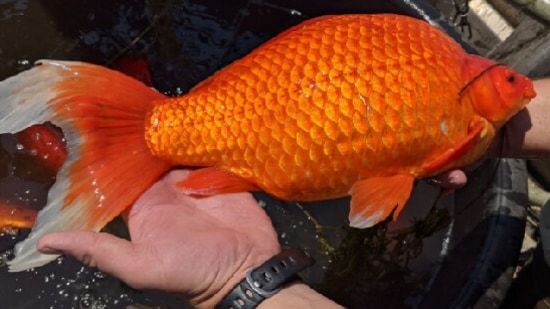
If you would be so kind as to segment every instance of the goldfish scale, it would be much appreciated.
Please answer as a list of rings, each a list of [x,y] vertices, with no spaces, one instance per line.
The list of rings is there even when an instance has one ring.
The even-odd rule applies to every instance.
[[[250,123],[251,122],[261,116],[261,114],[257,113],[256,108],[254,105],[255,104],[245,104],[243,110],[243,117],[247,119]],[[250,126],[252,126],[251,123]]]
[[[387,108],[385,111],[385,115],[384,117],[386,126],[393,132],[396,132],[400,131],[401,127],[404,123],[402,120],[401,115],[402,113],[396,109],[401,107],[397,104],[396,103],[394,108]],[[397,102],[398,98],[392,97],[394,95],[391,95],[387,96],[386,101],[391,102]],[[393,106],[390,103],[389,106]]]
[[[343,80],[340,86],[341,90],[341,94],[344,100],[345,99],[349,101],[356,97],[356,92],[353,86],[356,77],[355,74],[346,74],[345,76],[344,74],[345,80]]]
[[[236,138],[237,146],[240,148],[245,149],[245,152],[249,150],[250,148],[247,142],[246,136],[240,135],[238,136],[236,136]],[[241,158],[241,156],[237,155],[236,154],[236,158]]]
[[[410,130],[404,130],[401,132],[405,133],[409,133],[413,132],[412,128],[415,128],[418,122],[416,115],[415,111],[416,112],[414,108],[407,104],[404,104],[401,109],[401,118],[404,124],[405,125],[412,129]]]
[[[351,40],[347,42],[346,41],[345,45],[347,49],[352,50],[358,50],[356,49],[361,48],[361,45],[359,40]]]
[[[265,171],[257,170],[257,171],[261,173],[265,173],[267,175],[271,175],[273,176],[268,178],[270,179],[265,179],[266,182],[274,182],[276,181],[274,177],[274,176],[279,174],[280,172],[279,165],[277,161],[270,159],[274,156],[270,156],[269,160],[264,161],[264,165]]]
[[[391,150],[395,148],[398,142],[396,136],[393,134],[383,134],[381,138],[383,143],[385,147],[386,148]],[[395,154],[396,153],[392,152],[391,153],[392,158],[395,158]]]
[[[381,113],[372,108],[371,108],[367,110],[366,118],[365,119],[368,124],[367,130],[371,132],[373,134],[380,134],[382,131],[385,125],[383,118],[381,117]]]
[[[333,50],[330,45],[328,45],[323,42],[321,42],[321,48],[317,49],[319,50],[317,51],[320,57],[318,60],[327,60],[328,63],[329,59],[334,55]],[[327,72],[331,70],[331,67],[329,67],[328,69],[327,67]]]
[[[352,117],[348,117],[344,118],[340,118],[337,123],[337,124],[340,129],[340,131],[344,137],[350,138],[354,133],[356,131],[355,128],[355,127],[348,119]]]
[[[269,156],[270,156],[269,152],[269,148],[267,145],[267,143],[264,143],[260,138],[260,142],[258,146],[257,148],[256,146],[255,156],[259,163],[260,162],[266,162]]]
[[[277,162],[277,166],[280,168],[283,173],[286,173],[290,176],[292,176],[294,172],[294,170],[295,162],[287,160],[286,158],[282,157],[280,157]]]
[[[352,154],[352,147],[351,143],[338,143],[336,147],[337,151],[340,155],[347,156],[348,156]],[[346,162],[345,162],[346,164],[348,163]]]
[[[336,123],[337,122],[331,121],[326,121],[324,126],[324,130],[325,136],[332,140],[332,141],[336,141],[340,135],[340,129]],[[326,155],[330,157],[331,153],[329,153],[325,152]],[[334,149],[331,146],[330,149]]]
[[[220,114],[215,114],[213,118],[213,125],[217,127],[218,128],[222,128],[224,124],[225,118]],[[225,107],[220,106],[220,109],[222,109]]]
[[[303,153],[297,152],[295,152],[293,156],[293,161],[296,165],[296,166],[300,168],[305,169],[309,168],[311,162],[308,156]]]
[[[291,147],[296,145],[295,138],[296,140],[296,135],[298,131],[298,124],[294,121],[289,121],[287,124],[281,127],[282,131],[286,134],[284,138],[283,139],[283,143],[285,142],[285,138],[291,139],[293,144],[289,144],[288,147],[289,147],[287,153],[294,153],[291,149]],[[286,147],[285,150],[287,149]]]

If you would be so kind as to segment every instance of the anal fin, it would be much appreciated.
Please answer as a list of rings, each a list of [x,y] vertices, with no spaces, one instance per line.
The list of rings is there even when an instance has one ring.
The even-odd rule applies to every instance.
[[[350,191],[351,199],[351,207],[349,215],[350,225],[357,228],[366,228],[371,227],[385,219],[394,211],[393,218],[397,217],[410,196],[415,178],[411,175],[407,174],[399,174],[385,177],[377,177],[361,180],[354,184]]]

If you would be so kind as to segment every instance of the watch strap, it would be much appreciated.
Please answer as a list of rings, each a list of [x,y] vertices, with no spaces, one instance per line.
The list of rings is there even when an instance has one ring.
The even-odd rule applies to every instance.
[[[238,284],[232,291],[228,293],[220,303],[216,307],[216,309],[250,309],[254,308],[266,298],[276,293],[285,285],[298,279],[297,273],[310,266],[315,263],[314,259],[305,251],[298,249],[289,249],[281,252],[268,260],[260,266],[248,272],[245,279]]]

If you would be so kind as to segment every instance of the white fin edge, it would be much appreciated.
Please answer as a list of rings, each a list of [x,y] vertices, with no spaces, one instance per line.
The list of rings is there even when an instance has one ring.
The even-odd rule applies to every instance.
[[[37,251],[37,243],[40,238],[47,234],[58,231],[81,228],[86,225],[86,218],[80,215],[81,206],[85,205],[88,201],[77,200],[72,206],[61,212],[63,201],[70,186],[68,174],[68,167],[81,155],[78,146],[81,142],[79,135],[71,127],[70,122],[56,117],[51,109],[57,103],[56,98],[59,94],[55,87],[63,81],[72,78],[77,82],[79,81],[79,72],[71,67],[83,64],[80,62],[39,60],[34,68],[0,82],[0,133],[15,133],[35,124],[40,124],[49,121],[63,130],[67,143],[68,157],[57,175],[57,180],[48,193],[48,202],[46,206],[38,215],[34,226],[28,238],[17,244],[14,251],[16,257],[8,263],[10,272],[22,271],[27,269],[44,265],[56,259],[60,255],[42,254]],[[96,230],[102,228],[97,226]]]

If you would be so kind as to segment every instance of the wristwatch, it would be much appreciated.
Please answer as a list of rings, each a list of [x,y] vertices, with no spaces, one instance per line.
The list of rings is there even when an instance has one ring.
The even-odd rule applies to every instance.
[[[265,299],[277,293],[285,285],[293,281],[300,279],[297,274],[299,272],[315,263],[310,254],[303,250],[299,249],[287,249],[274,256],[258,267],[249,271],[244,279],[230,292],[225,297],[215,308],[218,309],[250,309],[255,308]]]

